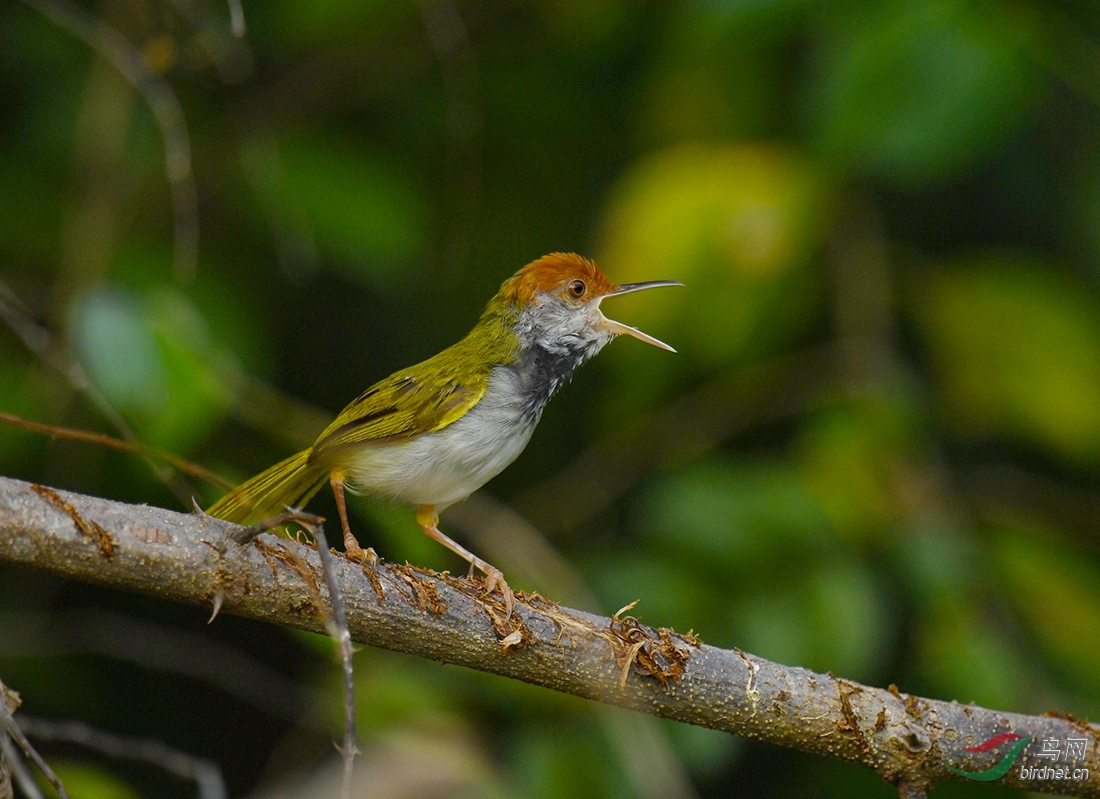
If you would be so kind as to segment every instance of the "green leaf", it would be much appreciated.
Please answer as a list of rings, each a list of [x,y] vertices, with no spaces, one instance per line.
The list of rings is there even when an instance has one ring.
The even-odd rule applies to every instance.
[[[261,184],[276,187],[279,195],[270,199],[271,208],[284,213],[299,212],[312,230],[321,249],[323,263],[330,259],[355,276],[386,284],[414,279],[416,272],[406,267],[423,256],[427,238],[427,201],[415,180],[398,165],[398,161],[366,146],[329,137],[324,139],[295,138],[282,144],[275,174]]]
[[[1074,462],[1094,462],[1100,454],[1100,305],[1094,289],[1045,269],[1042,264],[986,256],[956,265],[949,271],[941,270],[922,279],[923,291],[916,293],[911,311],[927,344],[931,365],[937,377],[949,420],[965,436],[997,435],[1043,446]]]
[[[813,494],[840,535],[853,540],[876,541],[904,512],[903,498],[909,481],[915,479],[911,472],[914,424],[917,420],[909,397],[897,390],[863,398],[848,404],[824,410],[810,417],[797,448],[801,451],[799,470]]]
[[[222,378],[204,319],[188,298],[174,289],[158,288],[143,296],[113,288],[94,289],[80,300],[74,317],[73,334],[79,356],[94,383],[113,406],[133,420],[142,441],[175,452],[184,452],[201,439],[221,420],[232,401],[231,389]]]
[[[1036,681],[1020,654],[1009,645],[994,613],[984,614],[974,604],[973,599],[955,599],[924,607],[918,619],[916,635],[919,664],[917,672],[930,694],[966,703],[975,702],[983,706],[1020,708],[1025,700],[1033,707],[1036,694],[1041,694]],[[1026,692],[1021,691],[1023,686],[1030,686]]]
[[[1100,693],[1100,567],[1040,528],[1023,532],[1007,532],[995,542],[994,558],[1009,601],[1028,626],[1029,631],[1058,666],[1068,670],[1088,685],[1092,694]]]
[[[773,587],[769,590],[757,590],[731,607],[727,640],[713,642],[719,645],[736,645],[761,656],[787,664],[795,664],[819,671],[832,671],[857,679],[869,679],[885,652],[890,630],[890,620],[882,590],[868,568],[858,561],[839,561],[803,567],[793,573],[771,572]]]
[[[668,278],[684,281],[686,288],[642,293],[607,303],[606,312],[671,343],[680,351],[674,360],[654,358],[639,347],[621,347],[611,367],[630,378],[634,402],[658,391],[676,371],[692,363],[711,369],[772,341],[784,339],[807,322],[806,308],[813,300],[807,277],[810,256],[819,242],[824,215],[825,183],[797,153],[776,145],[725,144],[721,145],[685,144],[656,152],[638,162],[621,178],[608,199],[599,262],[616,283]]]
[[[788,559],[792,551],[810,554],[821,551],[833,535],[821,505],[796,475],[781,466],[764,464],[737,464],[718,459],[712,459],[656,483],[643,500],[642,525],[647,535],[660,550],[672,549],[693,560],[702,568],[724,573],[729,569],[756,572],[762,564],[777,558]]]
[[[79,300],[74,314],[72,334],[79,357],[91,379],[112,405],[122,411],[147,410],[162,407],[167,397],[167,376],[159,356],[158,349],[139,297],[118,288],[101,288],[90,291]]]
[[[611,755],[606,739],[595,730],[591,721],[576,717],[567,724],[542,724],[537,727],[527,725],[516,734],[513,744],[512,763],[518,785],[523,786],[523,795],[540,799],[568,799],[579,796],[608,797],[626,797],[631,794],[618,780],[621,776]]]
[[[1036,76],[1023,51],[1030,30],[1000,7],[963,0],[930,0],[926,2],[882,2],[869,15],[863,5],[840,22],[825,51],[811,96],[811,127],[821,147],[845,165],[907,184],[938,179],[955,173],[989,151],[1008,135],[1035,97]]]
[[[138,793],[123,781],[106,770],[92,764],[69,760],[50,759],[50,765],[64,785],[68,795],[82,799],[138,799]]]

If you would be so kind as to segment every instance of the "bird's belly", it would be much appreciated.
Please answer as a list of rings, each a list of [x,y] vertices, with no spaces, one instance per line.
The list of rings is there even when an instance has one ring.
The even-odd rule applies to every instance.
[[[374,444],[360,448],[348,459],[347,466],[351,487],[356,490],[386,495],[408,503],[433,505],[440,509],[466,498],[512,463],[526,446],[537,421],[505,408],[488,406],[484,400],[465,416],[442,430],[404,441]]]

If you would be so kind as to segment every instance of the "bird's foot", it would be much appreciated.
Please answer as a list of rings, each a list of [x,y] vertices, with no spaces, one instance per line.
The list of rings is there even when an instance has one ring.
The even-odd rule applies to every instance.
[[[472,572],[467,576],[471,578],[474,566],[485,574],[486,594],[490,594],[499,587],[505,606],[505,621],[512,615],[515,599],[513,592],[508,586],[501,571],[473,554],[441,532],[438,528],[438,515],[433,505],[422,505],[417,509],[416,519],[423,532],[434,540],[442,544],[470,564]]]
[[[379,558],[371,546],[363,550],[357,543],[349,546],[349,542],[345,541],[346,557],[351,561],[359,563],[366,568],[374,569],[378,564]]]
[[[346,509],[345,494],[344,473],[339,468],[334,468],[330,476],[330,483],[333,489],[337,504],[344,540],[346,556],[352,561],[359,563],[366,569],[374,570],[379,560],[377,555],[372,548],[362,549],[351,530]]]
[[[479,560],[474,563],[485,575],[485,594],[491,594],[494,590],[499,589],[505,606],[505,622],[512,614],[515,600],[514,593],[507,584],[501,571],[485,562]]]

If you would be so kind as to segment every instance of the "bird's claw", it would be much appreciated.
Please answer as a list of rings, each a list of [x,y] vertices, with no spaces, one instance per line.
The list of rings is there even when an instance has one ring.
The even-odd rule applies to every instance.
[[[372,546],[364,549],[357,545],[349,546],[345,543],[346,550],[345,554],[349,560],[373,569],[378,565],[379,559]]]
[[[478,567],[485,573],[485,594],[491,594],[496,588],[500,590],[505,606],[505,621],[512,615],[515,600],[514,593],[507,584],[501,571],[486,563],[479,563]]]

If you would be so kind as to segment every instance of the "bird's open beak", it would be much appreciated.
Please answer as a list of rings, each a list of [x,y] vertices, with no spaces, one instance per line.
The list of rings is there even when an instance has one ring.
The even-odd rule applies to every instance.
[[[677,352],[671,346],[635,328],[604,317],[598,324],[601,327],[612,335],[627,334],[640,340],[671,352]],[[599,298],[598,304],[608,297],[618,296],[652,288],[668,286],[682,286],[682,282],[674,281],[650,281],[646,282],[619,285],[617,290],[608,293]]]

